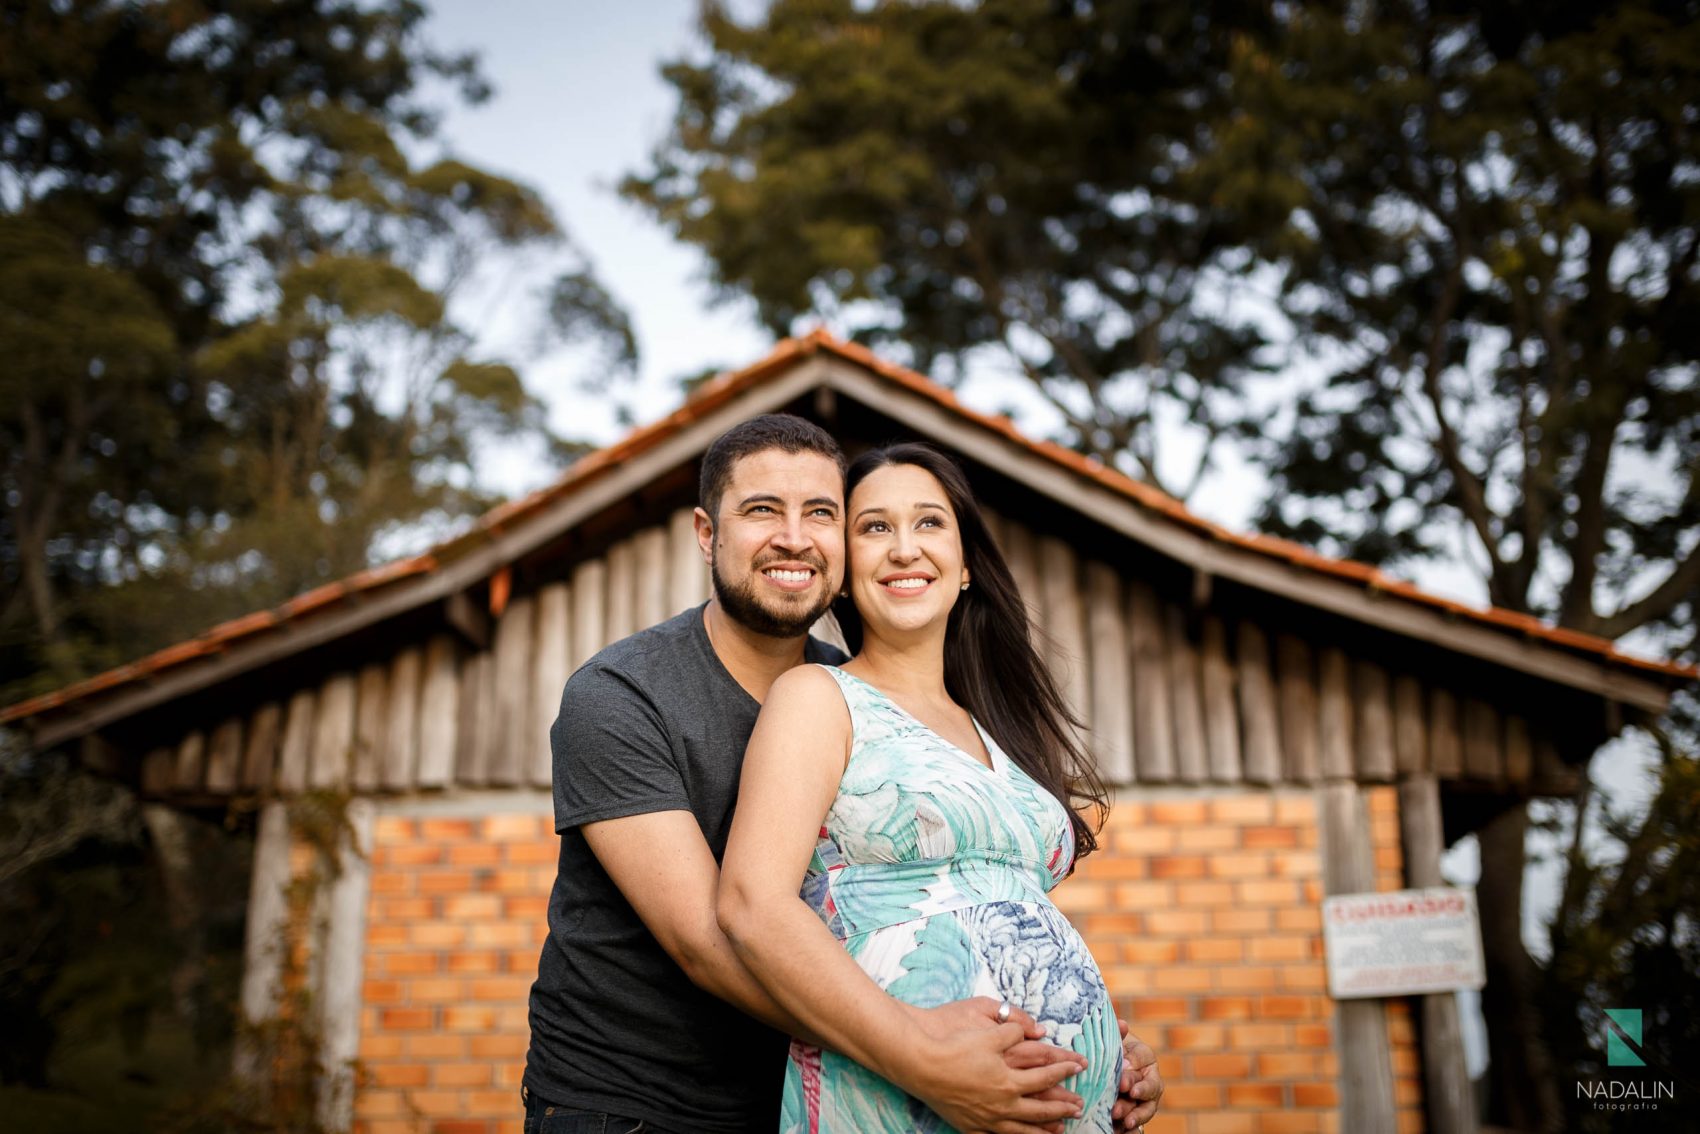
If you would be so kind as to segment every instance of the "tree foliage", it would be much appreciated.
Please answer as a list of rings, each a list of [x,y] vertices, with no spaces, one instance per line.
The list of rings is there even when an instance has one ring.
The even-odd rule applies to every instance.
[[[459,160],[438,141],[436,99],[482,100],[489,92],[471,57],[438,53],[423,38],[424,7],[409,0],[353,4],[330,0],[12,0],[0,9],[0,339],[9,359],[0,378],[0,688],[3,700],[63,682],[366,564],[374,541],[408,524],[445,524],[488,502],[474,474],[480,446],[496,438],[531,437],[560,461],[577,451],[548,432],[541,409],[508,361],[474,356],[471,337],[446,318],[448,302],[494,250],[562,249],[562,231],[535,191]],[[589,316],[539,296],[536,323],[573,335],[619,314],[610,301]]]

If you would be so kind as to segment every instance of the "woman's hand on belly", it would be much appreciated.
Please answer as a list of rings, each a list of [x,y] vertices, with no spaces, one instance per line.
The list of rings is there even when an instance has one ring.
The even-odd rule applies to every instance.
[[[985,996],[927,1009],[908,1007],[918,1035],[891,1080],[927,1104],[957,1131],[991,1131],[995,1134],[1039,1134],[1078,1114],[1084,1100],[1057,1085],[1085,1068],[1084,1056],[1042,1041],[1043,1029],[1018,1008],[1011,1011],[1008,1023],[997,1023],[999,1003]]]

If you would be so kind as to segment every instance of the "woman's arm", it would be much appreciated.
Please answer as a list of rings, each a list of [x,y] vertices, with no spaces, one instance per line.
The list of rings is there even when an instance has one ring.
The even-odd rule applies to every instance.
[[[905,1004],[881,990],[799,896],[801,884],[848,759],[851,731],[848,710],[832,677],[814,666],[801,666],[782,676],[771,689],[746,752],[736,813],[721,871],[718,908],[720,925],[751,972],[778,1003],[828,1046],[864,1065],[927,1103],[957,1130],[992,1130],[1002,1134],[1040,1134],[1041,1125],[1076,1115],[1080,1102],[1024,1098],[1053,1086],[1080,1068],[1073,1058],[1021,1071],[1006,1066],[1004,1051],[1025,1039],[1022,1025],[981,1018],[982,1026],[965,1026],[961,1004],[928,1011]]]

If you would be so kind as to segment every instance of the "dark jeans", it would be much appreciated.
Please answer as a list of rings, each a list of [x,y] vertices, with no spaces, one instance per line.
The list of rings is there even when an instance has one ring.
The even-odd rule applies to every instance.
[[[639,1120],[606,1113],[577,1110],[548,1103],[532,1096],[527,1091],[522,1093],[525,1109],[524,1134],[663,1134],[657,1128]]]

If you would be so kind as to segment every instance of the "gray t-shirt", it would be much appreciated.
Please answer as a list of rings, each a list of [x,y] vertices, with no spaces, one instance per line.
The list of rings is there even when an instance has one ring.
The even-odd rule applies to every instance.
[[[787,1039],[693,984],[655,940],[588,848],[580,825],[600,820],[668,810],[691,811],[717,861],[723,855],[736,799],[742,758],[761,706],[733,679],[712,649],[700,606],[605,648],[570,677],[551,733],[556,827],[562,838],[558,869],[548,908],[549,930],[530,997],[531,1038],[524,1081],[531,1093],[551,1103],[642,1119],[665,1130],[736,1134],[776,1130]],[[805,649],[806,661],[838,664],[843,653],[811,638]]]

